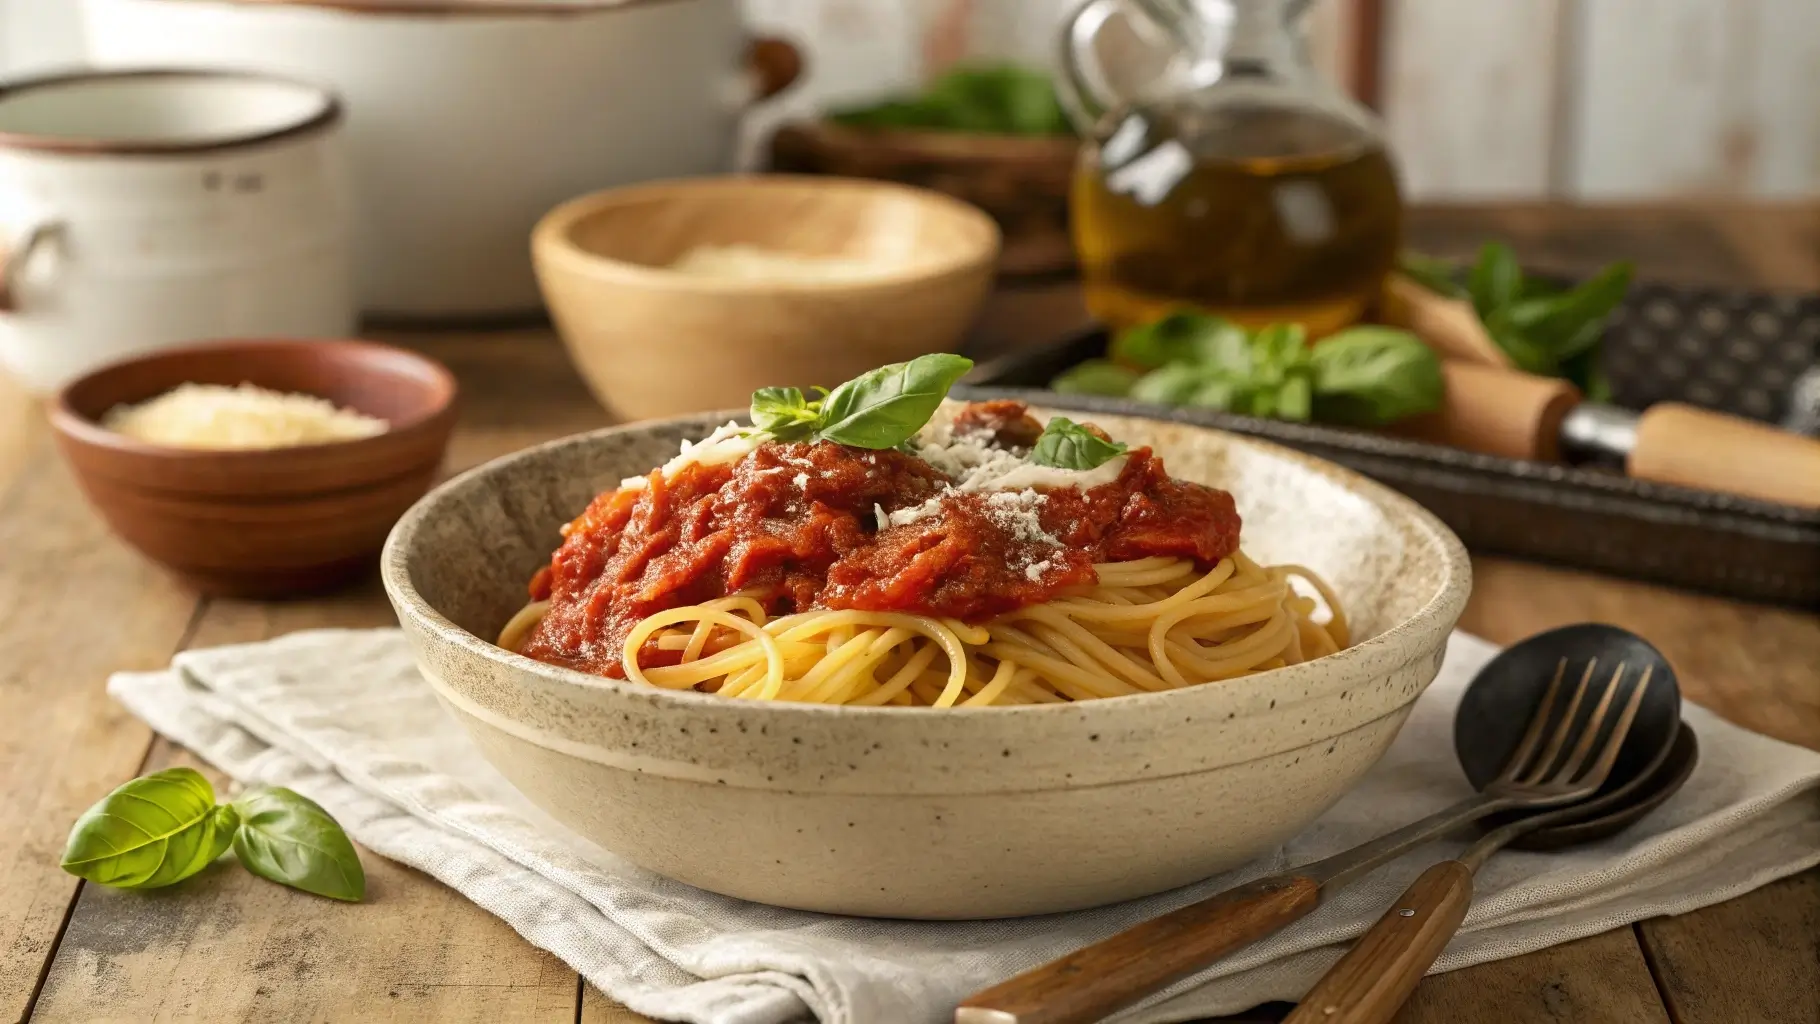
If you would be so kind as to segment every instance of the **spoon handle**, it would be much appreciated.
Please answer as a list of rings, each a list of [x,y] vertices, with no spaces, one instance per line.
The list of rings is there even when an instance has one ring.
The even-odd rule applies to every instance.
[[[1462,923],[1473,896],[1473,870],[1458,860],[1437,863],[1420,875],[1361,939],[1323,976],[1286,1019],[1283,1024],[1389,1024]]]
[[[1306,915],[1319,904],[1320,883],[1303,875],[1280,875],[1252,881],[1141,924],[981,992],[961,1003],[954,1017],[956,1024],[1089,1024]]]

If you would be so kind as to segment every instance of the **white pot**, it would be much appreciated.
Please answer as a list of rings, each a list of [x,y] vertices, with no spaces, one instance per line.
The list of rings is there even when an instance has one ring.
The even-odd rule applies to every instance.
[[[90,59],[113,66],[152,63],[242,67],[283,73],[331,85],[345,98],[359,209],[357,228],[362,306],[370,312],[407,317],[454,317],[523,312],[540,306],[529,258],[528,233],[541,215],[562,200],[600,188],[650,179],[724,172],[732,165],[739,113],[755,98],[780,88],[795,76],[795,54],[779,43],[753,48],[735,0],[583,0],[473,4],[353,0],[250,2],[243,0],[84,0]],[[748,51],[766,58],[762,83],[748,68]]]
[[[0,363],[32,389],[45,392],[100,364],[167,345],[215,338],[347,336],[355,325],[350,214],[337,99],[323,88],[263,76],[203,71],[79,72],[0,86]]]

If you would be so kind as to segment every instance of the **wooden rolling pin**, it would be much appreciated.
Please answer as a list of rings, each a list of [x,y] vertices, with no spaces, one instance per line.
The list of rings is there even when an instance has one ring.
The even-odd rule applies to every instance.
[[[1405,421],[1391,430],[1394,434],[1494,455],[1544,461],[1581,461],[1601,457],[1621,458],[1631,477],[1820,509],[1820,441],[1748,420],[1677,403],[1660,403],[1639,415],[1613,406],[1585,402],[1570,382],[1467,363],[1447,362],[1442,365],[1447,388],[1444,406],[1435,413]]]

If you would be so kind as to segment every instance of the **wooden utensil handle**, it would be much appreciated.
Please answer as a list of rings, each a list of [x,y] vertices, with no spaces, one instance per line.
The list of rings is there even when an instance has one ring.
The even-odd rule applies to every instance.
[[[1636,444],[1627,461],[1627,471],[1635,477],[1806,507],[1820,507],[1820,442],[1766,425],[1677,403],[1659,403],[1643,413],[1638,422]]]
[[[1303,876],[1275,876],[1240,886],[1146,922],[969,997],[956,1011],[955,1024],[1086,1024],[1097,1020],[1308,914],[1319,903],[1319,883]]]
[[[1426,870],[1334,967],[1330,969],[1285,1020],[1284,1024],[1389,1024],[1461,924],[1472,899],[1472,871],[1459,861],[1444,861]]]
[[[1563,420],[1580,401],[1580,392],[1568,381],[1465,362],[1447,361],[1442,364],[1445,387],[1443,406],[1435,412],[1406,420],[1387,429],[1389,433],[1467,450],[1517,459],[1554,461],[1560,458],[1559,439]]]

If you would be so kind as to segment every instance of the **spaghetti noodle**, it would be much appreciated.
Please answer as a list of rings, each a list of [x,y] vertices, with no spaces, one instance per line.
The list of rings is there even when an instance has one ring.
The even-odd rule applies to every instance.
[[[966,707],[1054,703],[1153,692],[1223,680],[1332,654],[1350,643],[1337,597],[1315,573],[1296,565],[1260,566],[1237,549],[1237,519],[1224,492],[1170,480],[1144,448],[1084,489],[1052,479],[1012,500],[989,488],[961,491],[974,477],[874,459],[844,485],[890,477],[891,508],[870,491],[848,505],[872,504],[872,530],[834,541],[826,566],[804,538],[842,534],[843,518],[814,519],[842,501],[811,486],[815,479],[840,479],[854,451],[821,452],[823,476],[800,473],[776,493],[753,489],[829,445],[762,445],[733,457],[733,467],[685,467],[674,480],[657,471],[640,485],[605,495],[567,530],[563,548],[531,588],[538,595],[500,631],[500,646],[546,660],[662,688],[700,690],[731,698],[843,704]],[[778,523],[815,526],[787,537],[794,562],[748,571],[750,546],[777,535]],[[987,422],[1003,428],[1024,410],[1010,402]],[[953,470],[952,460],[925,448],[920,457]],[[998,457],[970,455],[976,465]]]

